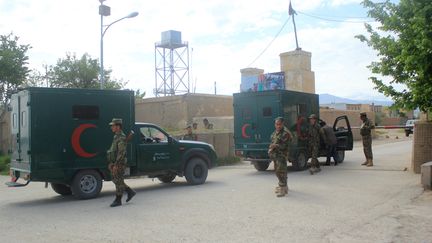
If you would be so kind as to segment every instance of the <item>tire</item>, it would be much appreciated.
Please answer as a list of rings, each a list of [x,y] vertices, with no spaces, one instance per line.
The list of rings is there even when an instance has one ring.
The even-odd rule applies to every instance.
[[[66,185],[63,184],[51,183],[51,186],[52,188],[57,194],[65,196],[70,195],[72,195],[72,192],[70,187]]]
[[[307,169],[307,164],[308,159],[304,152],[302,151],[300,151],[297,156],[296,160],[293,162],[293,166],[295,170],[299,171]]]
[[[259,171],[266,171],[268,168],[270,164],[270,161],[255,161],[253,164],[256,170]]]
[[[407,137],[409,137],[410,133],[409,131],[405,131],[406,138]]]
[[[208,173],[208,168],[207,164],[203,159],[199,158],[193,158],[188,161],[185,171],[185,176],[188,183],[192,185],[194,185],[203,184],[206,180]]]
[[[75,175],[71,188],[73,195],[78,199],[89,199],[97,197],[100,192],[102,188],[102,179],[100,175],[97,171],[93,170],[82,170],[84,171],[80,171]]]
[[[157,177],[160,182],[165,183],[170,183],[175,179],[176,175],[177,174],[165,174],[167,175],[159,176]]]
[[[345,151],[343,150],[338,150],[340,151],[336,151],[336,155],[334,159],[337,163],[343,163],[345,155]]]

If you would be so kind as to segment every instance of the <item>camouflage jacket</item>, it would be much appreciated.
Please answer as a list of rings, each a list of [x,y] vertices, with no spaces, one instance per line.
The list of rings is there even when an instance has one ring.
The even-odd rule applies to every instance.
[[[110,148],[107,152],[107,158],[109,163],[113,163],[118,164],[123,163],[121,164],[126,164],[126,138],[125,134],[121,131],[117,133],[114,136],[112,144]]]
[[[185,134],[182,139],[183,140],[188,140],[197,141],[197,135],[193,134]]]
[[[271,138],[271,142],[270,146],[273,144],[278,145],[272,149],[270,147],[268,152],[270,157],[281,157],[287,158],[289,150],[289,146],[292,138],[292,135],[288,129],[285,128],[280,131],[279,132],[275,131],[272,133]]]
[[[318,124],[314,124],[316,125],[310,125],[309,130],[309,143],[312,147],[312,145],[319,146],[320,142],[320,128]]]
[[[375,127],[370,121],[367,117],[363,122],[360,128],[360,132],[361,136],[367,136],[371,134],[371,129],[374,129]]]

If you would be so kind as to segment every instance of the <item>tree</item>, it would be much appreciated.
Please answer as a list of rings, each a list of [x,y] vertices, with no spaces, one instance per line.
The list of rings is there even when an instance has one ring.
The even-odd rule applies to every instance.
[[[77,59],[76,55],[67,53],[65,59],[58,59],[57,64],[46,67],[46,73],[42,76],[37,73],[27,82],[28,86],[36,85],[41,83],[41,80],[46,79],[50,87],[73,88],[100,88],[99,75],[99,61],[90,57],[86,52],[80,59]],[[122,89],[127,83],[120,80],[111,79],[110,75],[112,70],[104,70],[105,78],[105,82],[104,89]]]
[[[376,30],[369,24],[365,25],[369,38],[362,35],[355,36],[378,52],[379,61],[373,62],[368,66],[372,73],[381,75],[385,77],[390,77],[391,81],[387,84],[381,79],[375,76],[370,78],[378,91],[391,98],[395,101],[395,107],[409,110],[413,110],[417,108],[424,112],[432,112],[432,5],[430,1],[422,0],[400,0],[398,4],[392,3],[388,0],[378,3],[374,3],[369,0],[364,0],[362,3],[364,7],[368,8],[368,15],[376,20],[380,25]],[[398,88],[394,86],[403,86],[403,88]]]
[[[146,93],[144,90],[142,93],[140,89],[137,89],[135,92],[135,100],[140,100],[144,99],[145,95],[146,95]]]
[[[26,79],[29,72],[28,63],[28,57],[26,53],[32,47],[29,45],[23,45],[18,43],[19,38],[11,33],[7,35],[0,35],[0,100],[3,104],[7,104],[9,101],[11,93],[24,83]]]

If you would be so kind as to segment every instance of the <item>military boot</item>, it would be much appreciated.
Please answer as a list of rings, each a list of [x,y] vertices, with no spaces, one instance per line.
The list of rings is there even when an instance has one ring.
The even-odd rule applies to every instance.
[[[136,194],[136,192],[129,187],[127,187],[126,190],[128,196],[127,197],[126,202],[129,202]]]
[[[315,172],[315,167],[311,167],[310,169],[309,167],[309,171],[312,176]]]
[[[366,161],[361,164],[362,166],[366,166],[369,162],[367,158]]]
[[[277,192],[277,197],[283,197],[288,193],[288,189],[285,185],[284,187],[280,187],[280,189],[278,193]]]
[[[368,163],[365,165],[368,167],[372,167],[373,165],[373,160],[372,159],[368,159]]]
[[[119,196],[117,194],[115,199],[110,206],[110,207],[114,207],[121,206],[122,204],[121,200],[122,196]]]
[[[281,188],[282,187],[278,186],[274,188],[276,189],[273,191],[277,194],[281,189]]]

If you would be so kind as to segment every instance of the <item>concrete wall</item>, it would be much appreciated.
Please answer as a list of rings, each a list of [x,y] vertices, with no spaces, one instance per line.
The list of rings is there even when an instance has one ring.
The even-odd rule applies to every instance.
[[[232,96],[213,95],[203,94],[186,94],[182,95],[165,97],[151,98],[145,99],[136,103],[135,113],[136,121],[143,122],[148,122],[157,124],[162,127],[173,129],[183,129],[187,124],[192,122],[195,117],[208,117],[233,116],[233,100]]]

